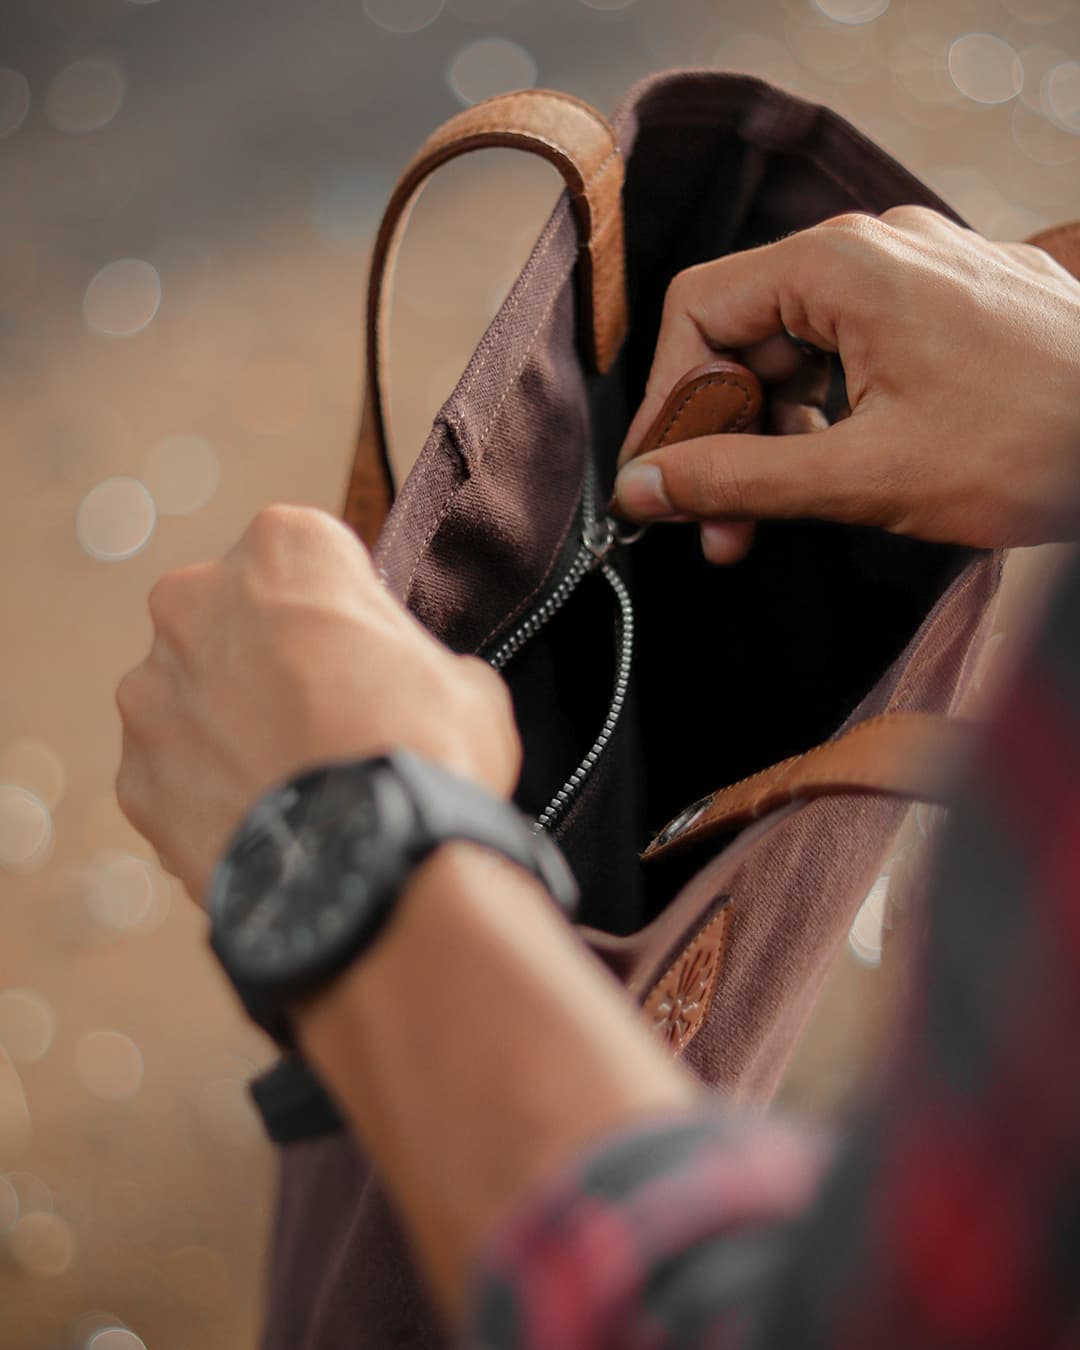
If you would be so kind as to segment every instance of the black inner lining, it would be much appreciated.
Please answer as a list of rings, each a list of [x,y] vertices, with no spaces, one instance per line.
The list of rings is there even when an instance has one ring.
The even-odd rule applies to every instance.
[[[617,735],[558,835],[583,884],[583,922],[616,933],[633,932],[663,908],[681,881],[687,866],[642,869],[636,853],[665,822],[694,799],[832,735],[899,654],[940,594],[971,555],[968,550],[903,539],[877,530],[806,521],[763,524],[750,557],[738,566],[717,569],[703,560],[694,526],[655,526],[619,563],[636,602],[637,640],[633,694]],[[614,372],[592,384],[594,447],[601,484],[610,486],[618,447],[644,388],[668,283],[679,270],[766,242],[863,204],[806,160],[746,146],[726,129],[681,127],[642,130],[629,166],[626,199],[629,287],[633,329]],[[593,577],[509,671],[526,743],[526,773],[517,799],[527,810],[539,811],[592,742],[602,722],[611,688],[615,601],[603,580]]]

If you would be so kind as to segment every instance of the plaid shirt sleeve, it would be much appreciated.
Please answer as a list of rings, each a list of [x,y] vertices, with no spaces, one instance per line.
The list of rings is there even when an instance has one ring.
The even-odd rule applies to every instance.
[[[822,1143],[765,1118],[742,1118],[721,1105],[692,1118],[652,1122],[603,1143],[561,1175],[538,1187],[492,1236],[479,1270],[472,1344],[494,1350],[667,1350],[677,1347],[731,1347],[735,1350],[855,1350],[1080,1347],[1080,678],[1080,559],[1071,569],[1024,668],[1018,673],[970,769],[940,860],[922,972],[888,1078],[839,1156],[828,1167]]]

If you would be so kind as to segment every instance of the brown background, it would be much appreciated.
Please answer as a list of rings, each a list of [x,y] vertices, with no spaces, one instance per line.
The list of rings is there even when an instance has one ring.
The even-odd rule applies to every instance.
[[[777,4],[696,0],[276,0],[27,0],[0,10],[0,647],[0,1199],[0,1347],[4,1350],[183,1350],[251,1346],[272,1180],[270,1152],[246,1103],[243,1083],[270,1052],[240,1018],[204,950],[201,921],[119,815],[110,790],[120,747],[111,689],[147,646],[144,595],[164,569],[224,550],[262,503],[283,499],[337,507],[357,415],[363,277],[374,224],[395,172],[425,133],[464,101],[531,80],[584,95],[606,110],[634,78],[672,63],[748,68],[840,109],[917,170],[987,234],[1012,239],[1080,211],[1080,12],[1073,0],[777,0]],[[418,373],[422,394],[394,400],[397,443],[407,461],[519,265],[557,190],[545,168],[496,153],[450,169],[423,198],[400,275],[393,350]],[[825,1112],[844,1100],[873,1050],[888,983],[875,966],[883,886],[859,929],[863,963],[847,953],[787,1090],[790,1101]],[[929,823],[912,816],[894,871],[903,872]],[[146,541],[127,561],[104,561],[86,550],[117,551]],[[1015,622],[1003,613],[998,651],[1015,644]],[[1017,576],[1013,608],[1031,605]]]

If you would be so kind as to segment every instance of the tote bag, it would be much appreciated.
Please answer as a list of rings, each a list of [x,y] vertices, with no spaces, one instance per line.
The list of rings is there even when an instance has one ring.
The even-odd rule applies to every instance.
[[[407,168],[382,220],[369,279],[366,407],[344,515],[370,545],[387,586],[433,633],[457,651],[485,655],[509,682],[526,752],[517,802],[559,841],[582,886],[581,934],[666,1045],[706,1083],[764,1102],[775,1087],[851,920],[878,874],[910,800],[938,800],[941,767],[961,729],[947,720],[968,679],[1002,569],[1000,554],[895,537],[874,529],[801,521],[761,524],[751,556],[730,569],[704,562],[693,526],[656,526],[634,542],[605,515],[617,451],[644,389],[667,285],[680,270],[855,210],[877,214],[906,202],[953,214],[928,188],[837,115],[747,76],[688,72],[653,77],[628,94],[612,124],[579,100],[542,90],[508,95],[464,111],[434,134]],[[488,146],[517,147],[555,163],[568,186],[519,277],[440,413],[404,485],[393,494],[387,451],[385,347],[392,270],[410,205],[426,177],[452,157]],[[302,1063],[288,1061],[255,1087],[255,1096],[281,1149],[282,1171],[264,1344],[272,1350],[443,1346],[446,1341],[377,1176]],[[749,371],[719,361],[679,387],[652,433],[655,442],[754,426],[762,395]],[[1080,253],[1076,226],[1038,240],[1067,261]]]

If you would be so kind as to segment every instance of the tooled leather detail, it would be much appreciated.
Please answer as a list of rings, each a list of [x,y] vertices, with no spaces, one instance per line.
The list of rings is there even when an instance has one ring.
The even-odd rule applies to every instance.
[[[724,907],[708,921],[659,978],[644,1001],[643,1010],[652,1029],[674,1054],[681,1054],[700,1030],[708,1011],[725,954],[731,918],[731,906],[725,903]]]

